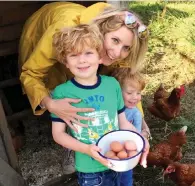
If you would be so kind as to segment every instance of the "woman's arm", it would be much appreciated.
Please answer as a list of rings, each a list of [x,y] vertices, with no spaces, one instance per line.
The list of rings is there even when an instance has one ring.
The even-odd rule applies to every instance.
[[[88,144],[83,143],[70,136],[70,135],[64,132],[65,130],[66,132],[66,124],[61,122],[52,122],[52,132],[53,138],[55,142],[62,146],[70,149],[76,151],[86,154],[92,157],[96,160],[98,161],[105,166],[108,166],[109,161],[106,159],[102,157],[97,153],[101,151],[101,150],[99,147],[93,144],[90,145]]]
[[[50,96],[49,95],[49,91],[48,91],[44,82],[45,78],[48,76],[49,70],[58,62],[55,59],[52,46],[52,40],[53,35],[56,31],[54,30],[59,27],[60,23],[56,24],[50,25],[42,36],[40,40],[33,49],[33,51],[27,59],[23,62],[22,71],[20,77],[21,82],[26,94],[27,94],[29,100],[32,107],[33,111],[36,115],[40,115],[47,109],[43,110],[36,110],[36,109],[40,104],[44,97]],[[24,51],[29,47],[24,42],[24,44],[20,46],[20,54],[22,57]],[[35,42],[36,38],[28,38],[32,40],[31,43]],[[21,39],[27,39],[26,37],[22,37]],[[31,27],[28,29],[32,29]]]

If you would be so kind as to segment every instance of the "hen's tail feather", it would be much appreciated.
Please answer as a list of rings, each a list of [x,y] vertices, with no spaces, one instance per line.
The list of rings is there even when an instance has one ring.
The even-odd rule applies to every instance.
[[[186,133],[188,127],[187,126],[183,126],[180,130],[182,132]]]
[[[158,109],[158,107],[157,109],[154,103],[151,105],[147,107],[149,108],[147,108],[152,115],[154,115],[154,116],[166,121],[169,121],[169,119],[164,116]]]
[[[159,99],[163,98],[167,98],[169,95],[169,94],[164,88],[164,86],[162,82],[154,94],[154,102],[155,102]]]

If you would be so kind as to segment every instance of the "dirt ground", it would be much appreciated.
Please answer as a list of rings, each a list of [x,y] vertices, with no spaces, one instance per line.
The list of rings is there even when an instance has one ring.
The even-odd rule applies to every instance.
[[[33,116],[22,122],[25,126],[26,142],[24,147],[19,153],[19,165],[21,169],[24,178],[30,186],[39,186],[48,181],[54,178],[58,177],[62,175],[62,169],[61,165],[63,152],[63,148],[53,142],[51,135],[51,127],[50,129],[51,123],[47,116],[37,117]]]

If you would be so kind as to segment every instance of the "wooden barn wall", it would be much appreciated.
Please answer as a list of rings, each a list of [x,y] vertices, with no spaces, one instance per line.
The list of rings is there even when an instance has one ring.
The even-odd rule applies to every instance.
[[[4,56],[9,55],[15,53],[17,53],[18,49],[18,43],[22,30],[24,24],[28,17],[31,15],[42,6],[47,3],[51,3],[51,1],[47,2],[48,1],[0,1],[0,56]],[[98,1],[73,1],[76,3],[83,4],[81,5],[88,6]]]
[[[33,1],[19,1],[21,2],[15,1],[0,1],[0,56],[4,56],[9,55],[15,53],[17,53],[18,49],[18,43],[22,30],[24,24],[27,18],[31,15],[38,9],[45,4],[43,3],[45,2]]]

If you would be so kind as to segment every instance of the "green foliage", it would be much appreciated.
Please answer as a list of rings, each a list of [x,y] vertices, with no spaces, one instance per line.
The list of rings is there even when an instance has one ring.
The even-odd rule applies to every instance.
[[[164,1],[160,2],[132,2],[129,4],[129,8],[140,16],[144,23],[144,24],[148,25],[150,31],[149,50],[151,58],[159,49],[159,47],[164,47],[181,50],[186,55],[192,56],[190,49],[191,45],[195,46],[195,22],[194,24],[195,16],[195,3],[191,2],[192,3],[174,3],[170,2],[169,4]],[[186,41],[185,47],[181,47],[179,43],[182,39]],[[185,48],[185,53],[184,51],[180,48]]]

